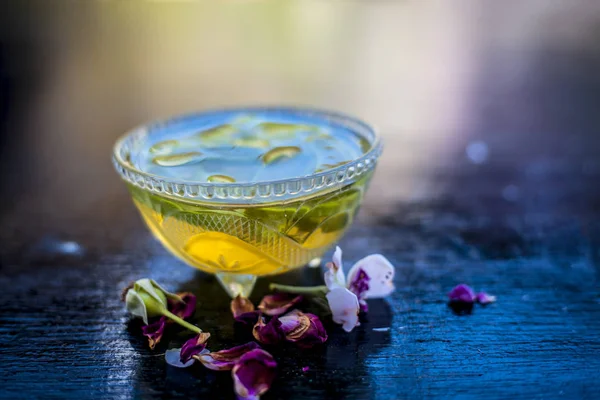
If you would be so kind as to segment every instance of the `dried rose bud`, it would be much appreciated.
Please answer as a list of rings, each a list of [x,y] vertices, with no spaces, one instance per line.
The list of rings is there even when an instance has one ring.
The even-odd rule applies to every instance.
[[[496,301],[496,296],[490,295],[484,292],[480,292],[475,295],[476,299],[475,299],[479,304],[483,305],[487,305]]]
[[[218,371],[225,370],[231,370],[239,359],[248,352],[260,348],[259,345],[253,342],[249,342],[249,343],[220,351],[200,354],[193,357],[202,363],[207,368]]]
[[[176,294],[167,291],[159,285],[153,280],[145,278],[137,281],[125,289],[123,296],[128,311],[135,316],[141,317],[147,326],[149,323],[149,318],[163,316],[196,333],[201,333],[202,331],[182,318],[191,316],[195,308],[195,296],[185,293],[186,301]]]
[[[180,355],[180,359],[181,363],[185,364],[195,356],[201,353],[206,347],[206,343],[210,336],[210,333],[201,333],[196,336],[192,338],[185,342],[181,349]]]
[[[148,338],[148,344],[150,349],[154,349],[156,345],[160,342],[164,333],[165,328],[167,324],[167,318],[163,316],[156,321],[148,325],[142,326],[142,334]]]
[[[282,324],[278,318],[279,317],[274,317],[267,323],[265,323],[264,317],[260,316],[257,323],[254,326],[253,331],[253,335],[257,341],[263,344],[272,345],[277,344],[285,340],[285,335],[282,329]]]
[[[324,343],[328,337],[326,332],[321,322],[317,316],[309,313],[303,313],[297,310],[295,310],[279,318],[281,324],[281,328],[287,341],[292,342],[302,348],[309,348]]]
[[[472,288],[465,284],[459,284],[451,290],[448,296],[451,302],[455,302],[472,303],[474,302],[476,298],[475,293]]]
[[[270,316],[277,316],[281,315],[285,313],[290,309],[303,300],[303,296],[296,296],[290,295],[286,293],[276,293],[264,296],[258,308],[263,314]]]
[[[257,399],[269,389],[275,377],[277,364],[271,355],[267,352],[261,349],[255,349],[243,355],[235,365],[232,370],[232,375],[234,382],[234,388],[237,395],[244,399]]]
[[[145,324],[148,325],[148,318],[164,315],[164,311],[167,310],[167,299],[180,302],[183,302],[177,295],[169,292],[164,289],[153,280],[144,278],[135,282],[132,287],[128,288],[125,294],[125,299],[127,310],[134,315],[142,318]]]
[[[231,305],[230,305],[233,316],[236,318],[243,314],[255,311],[255,306],[248,298],[244,297],[240,294],[239,294],[231,301]]]

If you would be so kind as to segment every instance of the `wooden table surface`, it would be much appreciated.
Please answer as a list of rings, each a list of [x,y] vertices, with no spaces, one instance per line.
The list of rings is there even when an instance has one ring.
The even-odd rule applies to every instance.
[[[146,121],[203,108],[243,104],[306,104],[354,113],[379,125],[387,146],[358,219],[340,243],[348,264],[370,253],[383,252],[396,266],[396,292],[386,300],[371,301],[367,320],[350,334],[334,328],[325,347],[304,352],[288,345],[276,351],[279,375],[265,399],[534,398],[598,398],[600,385],[600,51],[599,44],[600,6],[586,1],[461,2],[460,8],[447,2],[305,2],[234,2],[200,5],[123,2],[89,2],[76,5],[16,2],[0,9],[0,113],[2,134],[0,138],[0,399],[60,398],[234,398],[229,375],[201,369],[179,370],[165,365],[163,351],[181,343],[184,336],[174,336],[151,352],[119,300],[120,289],[136,278],[152,277],[171,289],[192,291],[199,296],[195,322],[210,332],[219,347],[240,342],[228,310],[229,299],[212,277],[189,268],[168,254],[145,229],[110,161],[111,146],[122,131]],[[446,305],[446,292],[462,281],[498,296],[498,302],[466,316],[455,316]],[[284,282],[320,283],[321,270],[305,269],[275,279]],[[268,279],[260,280],[252,297],[256,302],[266,291]]]

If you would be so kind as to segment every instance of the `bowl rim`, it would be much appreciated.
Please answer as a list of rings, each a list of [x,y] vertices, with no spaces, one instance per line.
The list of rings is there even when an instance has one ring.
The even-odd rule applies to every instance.
[[[308,193],[328,187],[350,183],[374,168],[383,148],[381,135],[373,126],[359,119],[340,112],[310,107],[288,106],[247,106],[217,108],[182,114],[171,118],[158,120],[140,125],[126,132],[118,138],[113,148],[112,157],[113,163],[117,171],[124,180],[142,189],[179,198],[212,200],[216,199],[247,200],[258,198],[265,200],[275,197]],[[143,139],[155,130],[163,126],[180,122],[197,117],[230,112],[263,112],[290,113],[300,116],[316,116],[342,126],[367,139],[371,146],[367,151],[357,158],[340,166],[304,176],[292,176],[282,179],[263,181],[223,183],[177,179],[144,172],[135,167],[124,158],[124,152],[127,147],[133,147],[130,142]]]

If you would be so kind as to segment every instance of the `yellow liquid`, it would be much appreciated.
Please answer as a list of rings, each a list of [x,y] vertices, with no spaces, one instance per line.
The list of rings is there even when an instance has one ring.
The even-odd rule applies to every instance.
[[[357,181],[338,189],[284,202],[253,205],[243,204],[214,204],[169,198],[129,185],[135,203],[153,234],[175,255],[192,266],[210,273],[222,272],[257,275],[277,274],[305,264],[320,256],[341,237],[354,218],[371,175],[367,173]]]

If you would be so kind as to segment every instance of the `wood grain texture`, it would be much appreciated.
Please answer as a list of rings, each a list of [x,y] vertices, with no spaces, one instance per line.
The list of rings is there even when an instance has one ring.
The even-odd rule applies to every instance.
[[[514,33],[509,22],[525,11],[515,4],[499,13],[493,5],[483,6],[476,16],[447,17],[446,10],[412,3],[365,2],[336,9],[342,30],[322,40],[338,50],[350,45],[355,27],[377,57],[396,48],[387,38],[405,31],[433,35],[430,47],[417,48],[415,70],[399,70],[397,77],[386,63],[373,64],[364,49],[344,59],[344,71],[360,71],[346,82],[340,66],[319,53],[317,70],[274,66],[280,80],[269,86],[272,70],[262,70],[250,59],[237,60],[250,78],[271,89],[253,96],[218,50],[203,42],[198,48],[219,59],[214,69],[192,79],[200,87],[212,87],[216,79],[233,104],[240,101],[313,103],[368,114],[383,121],[382,130],[388,146],[358,219],[341,243],[347,265],[372,252],[384,253],[397,267],[395,294],[384,300],[371,301],[368,317],[350,335],[328,322],[329,341],[323,347],[307,351],[288,346],[272,349],[279,364],[278,377],[265,399],[398,399],[402,398],[503,399],[596,399],[600,390],[600,178],[599,49],[596,42],[598,7],[559,8],[540,18],[535,28]],[[11,21],[0,24],[6,45],[1,58],[3,93],[0,211],[0,399],[132,398],[155,399],[177,398],[234,399],[230,376],[198,367],[182,371],[165,365],[164,350],[181,344],[188,335],[175,332],[151,352],[119,300],[120,289],[137,278],[152,277],[170,289],[197,293],[199,307],[193,322],[212,333],[211,348],[218,349],[249,340],[243,332],[234,330],[227,297],[214,278],[191,269],[169,255],[147,232],[109,161],[110,148],[120,131],[157,116],[220,104],[222,93],[197,99],[178,86],[194,64],[156,44],[160,58],[175,57],[169,89],[158,85],[164,71],[147,68],[137,46],[147,46],[145,38],[129,31],[129,13],[96,6],[51,11],[40,4],[27,10],[11,5]],[[429,92],[446,98],[404,103],[416,116],[411,131],[397,115],[398,105],[390,103],[387,89],[418,99],[427,80],[426,52],[438,54],[436,43],[451,51],[447,32],[458,35],[466,25],[478,32],[476,43],[458,40],[457,47],[472,46],[464,61],[471,72],[468,84],[459,87],[451,70],[439,71],[452,89]],[[497,304],[475,308],[471,315],[457,317],[446,305],[446,292],[463,282],[498,296]],[[281,56],[303,59],[301,42],[265,43],[258,56],[266,56],[279,49]],[[305,269],[274,279],[289,284],[320,284],[322,270]],[[463,98],[466,111],[458,125],[434,125],[450,106]],[[165,38],[163,28],[151,28],[154,14],[140,9],[145,31],[172,44],[186,39],[182,36]],[[437,31],[395,22],[430,17],[448,26]],[[217,30],[243,48],[247,43],[244,33],[227,27]],[[238,18],[215,4],[214,27]],[[371,89],[363,98],[339,90],[344,82]],[[485,158],[472,160],[466,151],[473,143],[486,146]],[[553,29],[553,12],[579,31]],[[258,302],[271,280],[261,279],[251,299]],[[454,59],[450,52],[438,55],[445,67]],[[322,6],[303,5],[309,16]],[[543,10],[545,1],[527,2]],[[174,111],[168,99],[179,99]],[[276,92],[281,83],[287,94]]]

